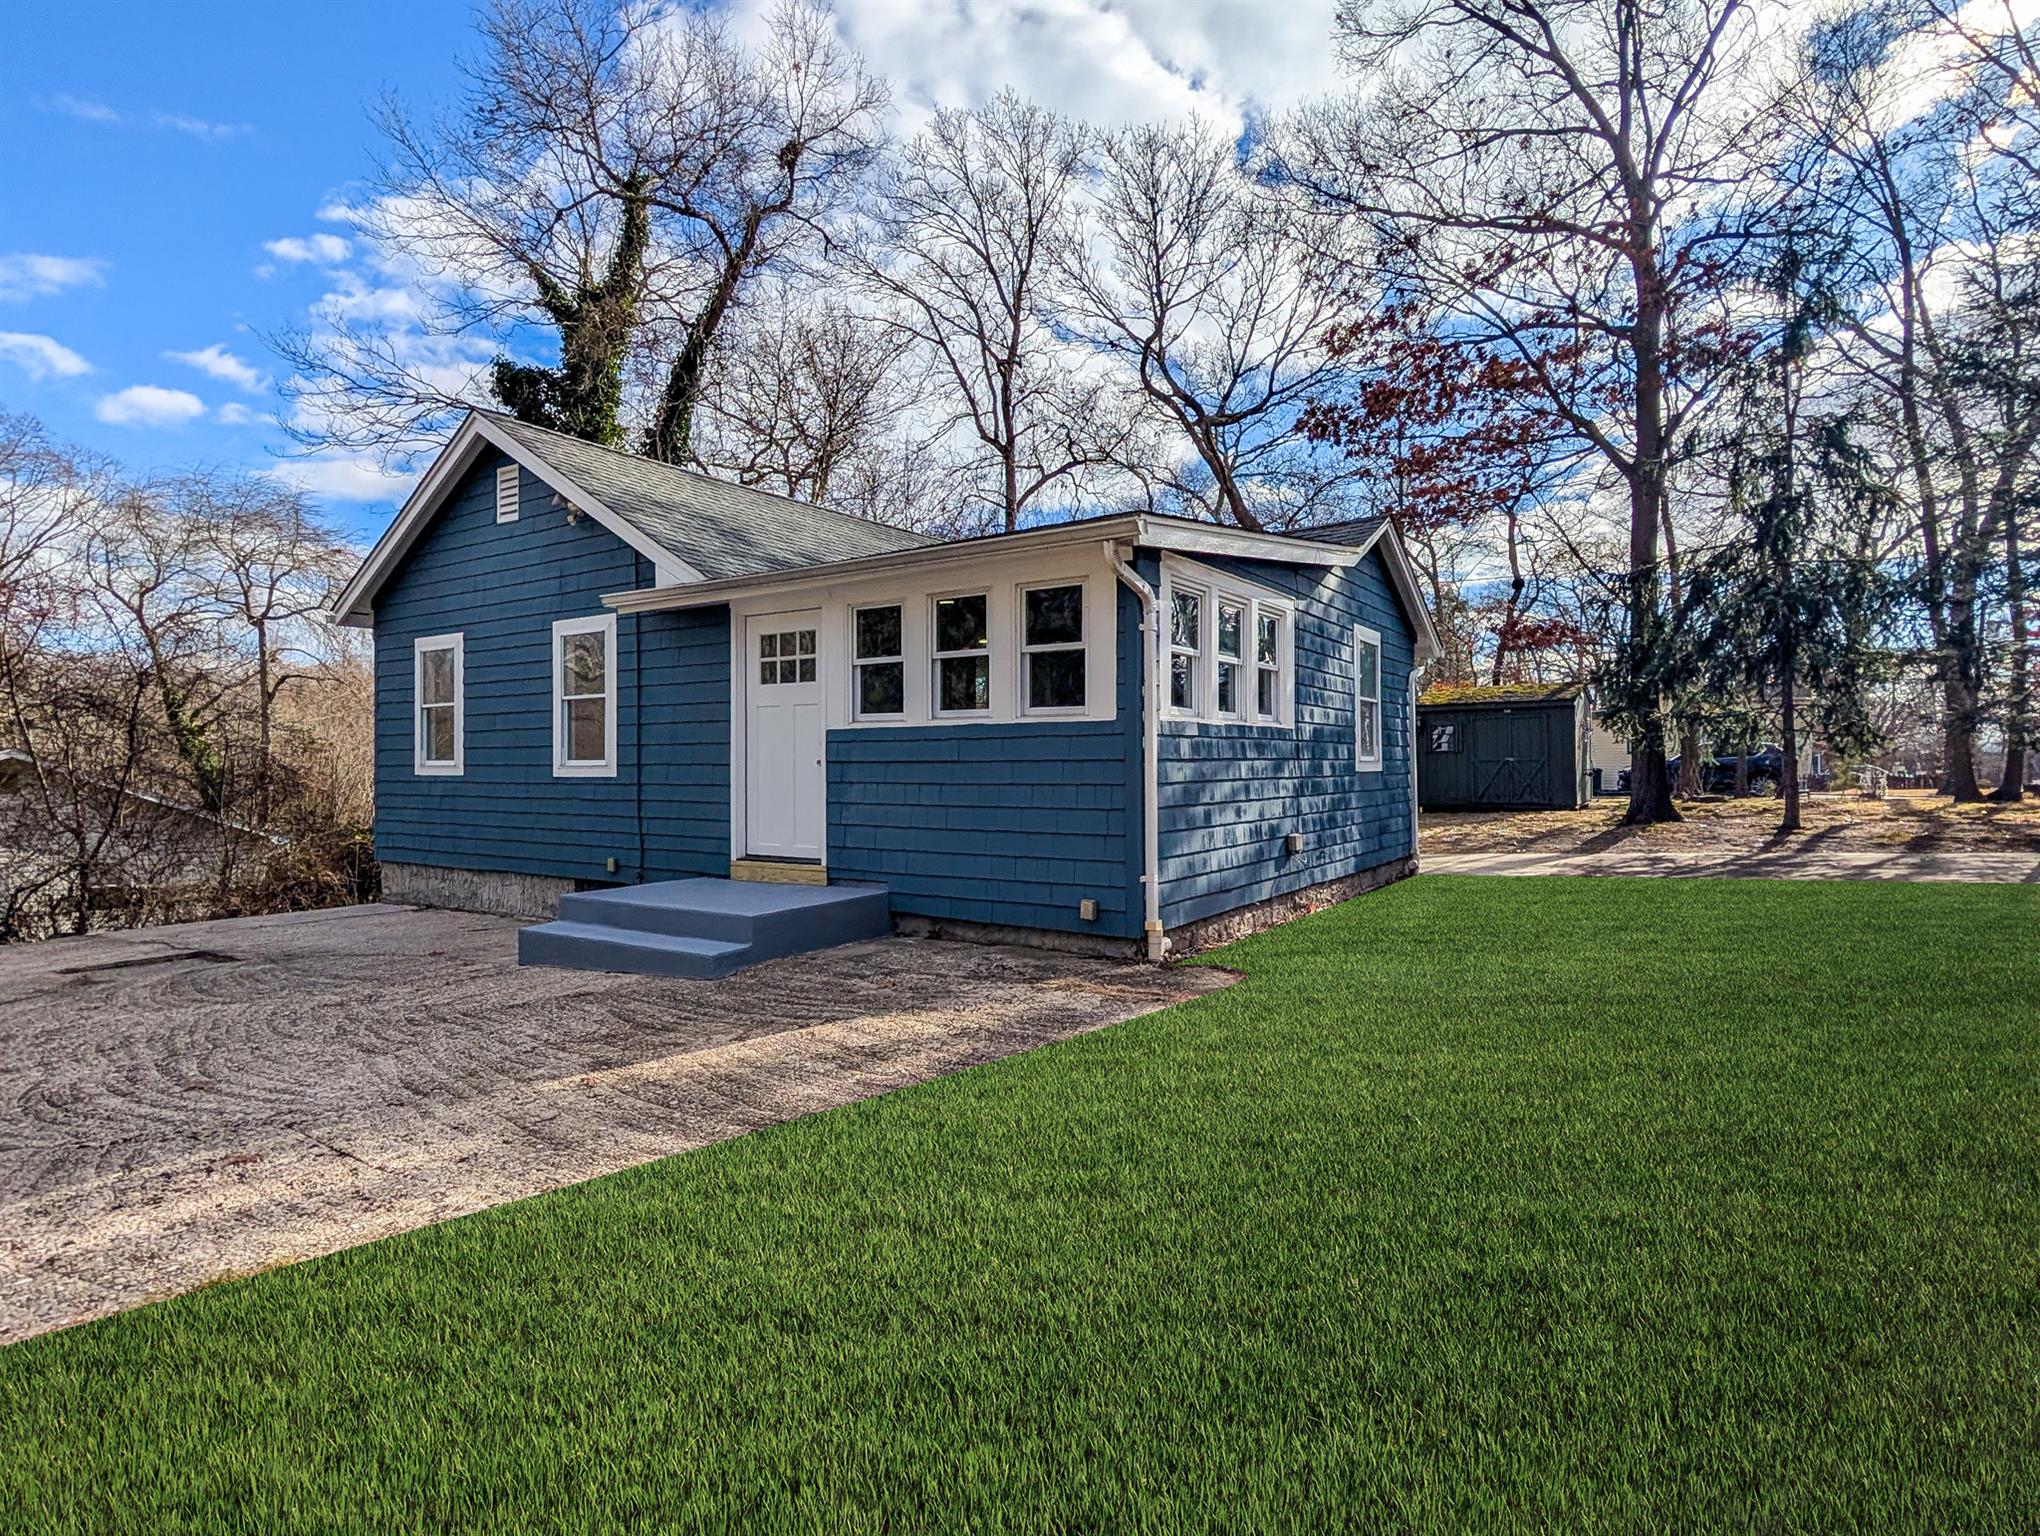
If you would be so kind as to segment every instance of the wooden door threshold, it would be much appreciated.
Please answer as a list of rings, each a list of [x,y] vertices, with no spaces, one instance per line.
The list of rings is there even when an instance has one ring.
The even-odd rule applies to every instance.
[[[730,878],[734,880],[777,883],[828,885],[827,869],[823,864],[767,859],[745,858],[732,860],[730,866]]]

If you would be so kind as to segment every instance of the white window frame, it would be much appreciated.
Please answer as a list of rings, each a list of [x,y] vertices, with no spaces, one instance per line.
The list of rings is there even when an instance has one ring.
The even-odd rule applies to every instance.
[[[617,614],[611,614],[558,620],[551,627],[551,704],[553,748],[553,775],[558,778],[616,777],[618,759],[618,681]],[[563,641],[569,635],[598,633],[604,636],[605,753],[602,760],[571,761],[566,757],[569,741],[565,716]]]
[[[996,632],[993,616],[993,600],[990,588],[967,587],[952,591],[931,594],[927,603],[929,655],[928,677],[930,714],[932,719],[986,720],[993,717],[997,689],[993,639]],[[944,660],[980,657],[986,659],[987,703],[983,709],[951,710],[942,708],[940,683],[941,665]],[[985,647],[944,651],[938,648],[939,625],[938,610],[942,602],[981,596],[985,604]]]
[[[1253,628],[1249,643],[1252,651],[1249,667],[1252,684],[1252,716],[1257,724],[1284,725],[1289,705],[1289,637],[1293,619],[1293,610],[1257,600],[1251,614]],[[1260,657],[1260,629],[1263,618],[1273,620],[1276,626],[1274,661],[1265,664]],[[1260,682],[1263,673],[1273,673],[1275,710],[1265,713],[1260,706]]]
[[[1356,624],[1353,628],[1354,644],[1352,665],[1353,679],[1355,766],[1358,772],[1381,771],[1385,758],[1383,695],[1385,675],[1385,659],[1380,631]],[[1363,643],[1373,645],[1375,657],[1374,693],[1371,698],[1361,692],[1362,670],[1360,663],[1360,648]],[[1374,723],[1374,749],[1371,756],[1363,752],[1361,722],[1370,712]]]
[[[455,633],[418,637],[414,642],[414,660],[412,726],[414,739],[414,772],[421,776],[462,776],[464,772],[464,633]],[[426,739],[422,726],[425,655],[439,650],[451,650],[453,657],[453,756],[448,762],[429,761],[425,755]]]
[[[849,651],[851,670],[850,710],[852,718],[858,722],[899,721],[906,719],[906,702],[910,691],[907,678],[907,657],[908,605],[900,599],[853,604],[849,611]],[[857,621],[862,612],[894,609],[899,615],[899,650],[890,657],[860,657],[857,646]],[[864,711],[861,706],[861,671],[866,665],[899,665],[901,673],[901,707],[900,711],[881,713]]]
[[[1162,603],[1168,625],[1164,685],[1169,691],[1163,714],[1171,720],[1230,726],[1258,726],[1294,730],[1296,718],[1295,646],[1297,605],[1292,598],[1195,562],[1167,557],[1163,564]],[[1173,705],[1173,657],[1191,653],[1174,644],[1173,617],[1174,596],[1180,591],[1197,593],[1201,604],[1193,706],[1187,710]],[[1218,610],[1220,603],[1243,610],[1244,620],[1240,658],[1241,686],[1236,713],[1218,713]],[[1264,714],[1259,711],[1257,642],[1260,618],[1264,614],[1277,619],[1276,713]]]
[[[518,521],[521,490],[520,466],[513,462],[497,468],[495,483],[495,521],[500,524]]]
[[[1214,598],[1212,633],[1213,712],[1221,720],[1237,722],[1249,719],[1252,713],[1242,690],[1249,667],[1248,650],[1256,621],[1254,602],[1221,592]],[[1221,611],[1230,608],[1240,615],[1239,647],[1235,654],[1228,656],[1222,650]],[[1222,671],[1228,664],[1234,668],[1234,708],[1228,711],[1223,706]]]
[[[1211,591],[1201,584],[1188,581],[1170,581],[1164,607],[1167,660],[1164,668],[1165,714],[1184,719],[1198,718],[1205,713],[1204,704],[1211,681],[1211,668],[1206,664],[1215,617]],[[1197,645],[1194,649],[1180,645],[1175,638],[1175,601],[1179,592],[1195,595],[1199,601]],[[1191,704],[1187,707],[1176,704],[1174,686],[1175,661],[1178,656],[1191,657]]]
[[[1018,663],[1016,702],[1021,715],[1039,718],[1082,718],[1087,714],[1090,703],[1091,590],[1089,582],[1080,576],[1062,580],[1032,581],[1016,586],[1014,606]],[[1073,651],[1081,658],[1085,685],[1085,702],[1075,706],[1034,706],[1030,704],[1029,668],[1033,655]],[[1075,587],[1079,593],[1079,639],[1075,642],[1028,644],[1026,628],[1026,604],[1029,593],[1062,589]]]

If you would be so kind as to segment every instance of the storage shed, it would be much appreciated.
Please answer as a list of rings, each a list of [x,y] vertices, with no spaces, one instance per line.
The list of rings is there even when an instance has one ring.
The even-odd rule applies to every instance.
[[[1426,690],[1419,699],[1418,792],[1420,808],[1428,810],[1568,809],[1585,806],[1591,793],[1588,701],[1582,685],[1508,686],[1439,685]]]

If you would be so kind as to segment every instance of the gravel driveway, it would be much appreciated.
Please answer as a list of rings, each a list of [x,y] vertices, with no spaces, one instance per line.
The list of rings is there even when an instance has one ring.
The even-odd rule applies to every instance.
[[[442,911],[361,907],[155,929],[0,950],[0,1343],[224,1278],[327,1252],[561,1186],[1034,1047],[1226,984],[1226,973],[1117,964],[1034,951],[893,938],[779,961],[713,983],[516,967],[514,920]]]

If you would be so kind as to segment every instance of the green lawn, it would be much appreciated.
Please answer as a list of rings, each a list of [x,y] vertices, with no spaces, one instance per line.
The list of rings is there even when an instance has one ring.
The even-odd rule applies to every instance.
[[[566,1191],[0,1351],[0,1526],[151,1530],[674,1526],[839,1529],[1789,1528],[2035,1530],[2040,1505],[2040,889],[1598,880],[1420,879],[1242,943],[1216,957],[1248,975],[1230,991],[1056,1047]]]

